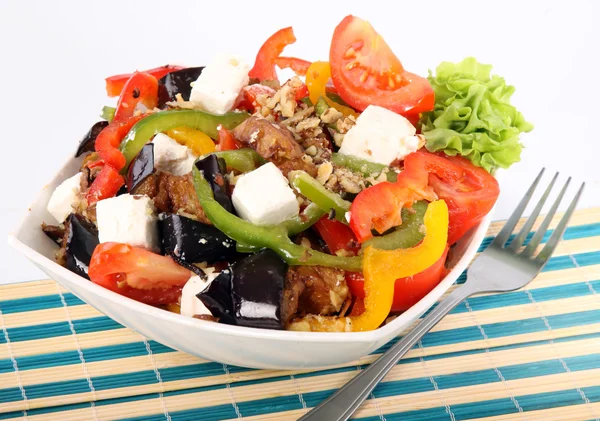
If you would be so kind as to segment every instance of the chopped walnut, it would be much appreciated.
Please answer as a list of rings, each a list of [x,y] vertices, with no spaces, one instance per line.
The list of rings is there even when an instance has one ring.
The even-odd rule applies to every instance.
[[[329,190],[338,193],[346,192],[349,193],[358,193],[366,188],[366,181],[361,174],[355,173],[344,167],[335,167],[333,172],[325,183],[325,187]]]
[[[343,119],[338,119],[336,122],[336,129],[338,133],[344,134],[348,132],[356,123],[356,119],[352,116],[349,116]]]
[[[319,126],[320,120],[316,117],[311,117],[303,120],[299,122],[296,126],[296,131],[298,132],[302,132]]]
[[[312,145],[306,149],[305,152],[309,155],[313,157],[317,154],[317,149],[315,145]]]
[[[320,184],[324,185],[332,174],[333,172],[333,165],[329,162],[324,162],[318,167],[317,180]]]
[[[328,124],[338,122],[336,121],[342,118],[343,118],[343,114],[334,108],[330,106],[320,117],[320,118],[323,122],[324,123]]]

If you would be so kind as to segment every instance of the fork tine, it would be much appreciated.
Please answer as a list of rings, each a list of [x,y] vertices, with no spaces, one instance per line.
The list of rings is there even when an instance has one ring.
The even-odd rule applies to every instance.
[[[524,196],[515,210],[511,215],[500,232],[491,243],[502,248],[509,238],[516,225],[519,221],[531,198],[546,168],[542,168],[542,169]]]
[[[540,263],[545,264],[551,256],[558,243],[561,239],[567,227],[569,221],[576,208],[576,206],[581,196],[586,183],[582,183],[577,193],[557,226],[542,250],[536,258]]]
[[[552,189],[559,174],[557,171],[556,173],[548,186],[546,190],[538,202],[535,208],[517,235],[511,242],[507,249],[515,251],[519,249],[523,244],[525,240],[543,207],[544,204]]]
[[[555,201],[540,226],[537,230],[527,246],[523,251],[522,254],[523,257],[531,257],[541,242],[548,228],[565,193],[571,180],[571,177],[569,177],[564,185]]]

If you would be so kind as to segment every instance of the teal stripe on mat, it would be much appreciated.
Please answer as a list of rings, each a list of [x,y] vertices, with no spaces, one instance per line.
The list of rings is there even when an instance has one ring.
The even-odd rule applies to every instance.
[[[485,339],[477,325],[463,328],[428,333],[421,341],[423,347],[427,347],[468,342]],[[519,333],[529,333],[543,331],[548,329],[541,317],[516,321],[495,323],[481,326],[488,338],[509,336]],[[85,379],[79,379],[63,382],[34,385],[25,387],[25,392],[29,399],[88,392],[90,391],[89,385]],[[144,385],[157,383],[156,373],[152,370],[139,372],[91,378],[94,388],[101,390],[108,388],[126,387]],[[209,362],[182,367],[164,368],[159,369],[163,381],[172,381],[223,374],[223,369],[221,364]],[[572,326],[579,326],[598,322],[600,318],[600,310],[545,317],[548,324],[555,329]],[[0,389],[0,402],[21,401],[22,397],[19,388]],[[378,352],[384,352],[396,340],[382,347]],[[325,374],[319,371],[307,374],[317,376]],[[249,369],[238,367],[231,367],[240,371],[249,371]],[[336,370],[345,371],[348,367]]]
[[[10,337],[10,342],[16,342],[72,335],[71,328],[68,322],[60,322],[5,329],[5,333]],[[78,334],[119,329],[124,327],[108,317],[103,316],[92,318],[73,320],[72,323],[75,331]],[[6,344],[6,336],[0,337],[0,344]]]
[[[566,371],[560,360],[548,360],[527,364],[501,367],[501,372],[506,380],[510,380],[561,373]],[[238,403],[242,416],[259,415],[272,412],[285,411],[301,408],[297,395],[290,396]],[[481,370],[472,372],[451,375],[435,376],[434,379],[440,389],[447,389],[500,381],[497,373],[493,370]],[[375,390],[375,396],[380,398],[402,394],[407,394],[434,390],[429,378],[423,378],[382,383]],[[206,421],[236,418],[235,413],[231,416],[232,405],[219,405],[211,407],[169,413],[172,420],[188,420],[201,419]],[[457,419],[468,419],[479,417],[474,415],[472,405],[478,410],[483,407],[486,412],[481,416],[499,415],[513,409],[505,404],[507,400],[514,406],[510,398],[471,404],[455,405],[451,408]],[[542,409],[544,400],[550,402],[570,396],[569,405],[583,403],[580,393],[573,395],[570,390],[518,397],[519,405],[527,410]],[[600,368],[600,354],[562,359],[571,371],[576,371]],[[386,414],[386,419],[398,419],[407,420],[418,419],[429,420],[438,418],[427,418],[438,414],[440,410],[445,413],[443,408],[432,408],[414,413]],[[29,415],[34,415],[90,407],[89,403],[46,408],[29,411]],[[302,394],[307,406],[314,406],[334,391],[328,390]],[[100,401],[95,405],[111,405],[116,403],[137,401],[159,397],[156,394],[138,396]],[[219,389],[225,385],[204,387],[165,393],[165,396],[181,395]],[[590,401],[597,402],[600,397],[600,387],[587,389],[585,394]],[[230,387],[237,387],[281,380],[287,377],[239,383]],[[154,417],[128,418],[128,421],[147,419],[164,419],[164,414],[158,414]],[[23,412],[0,414],[0,420],[22,415]],[[380,420],[379,416],[375,418],[369,417],[361,420]],[[326,375],[330,370],[320,373]]]
[[[42,310],[56,308],[60,308],[64,306],[59,294],[53,295],[39,296],[10,300],[0,301],[0,310],[4,315],[9,314],[23,312]],[[70,293],[63,293],[65,303],[69,306],[82,305],[86,303]]]

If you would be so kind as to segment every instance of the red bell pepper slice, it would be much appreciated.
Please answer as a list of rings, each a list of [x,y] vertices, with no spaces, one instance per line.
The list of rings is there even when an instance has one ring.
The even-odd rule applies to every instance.
[[[240,149],[242,146],[235,138],[229,130],[220,125],[217,127],[218,133],[218,137],[216,149],[220,151],[235,150]]]
[[[119,172],[109,165],[104,165],[102,169],[98,174],[86,194],[86,198],[89,205],[93,204],[101,200],[115,196],[119,190],[124,184],[124,179]]]
[[[296,41],[292,27],[288,27],[280,30],[267,39],[267,40],[260,48],[257,55],[254,66],[249,72],[249,77],[261,80],[277,80],[277,76],[275,68],[275,61],[281,54],[286,46],[292,44]]]
[[[109,242],[100,244],[95,249],[90,262],[88,273],[92,282],[125,296],[149,304],[167,304],[177,302],[184,284],[188,281],[192,274],[189,270],[180,266],[169,257],[159,255],[143,249],[125,244]]]
[[[142,104],[148,109],[153,109],[158,104],[158,81],[155,77],[147,73],[141,73],[135,72],[125,84],[118,102],[114,116],[114,120],[119,121],[130,117],[134,115],[137,105]]]
[[[124,179],[118,172],[124,167],[126,162],[125,158],[118,148],[122,140],[129,131],[133,125],[143,118],[143,115],[131,117],[123,121],[114,121],[104,128],[95,140],[95,149],[99,155],[103,164],[103,168],[97,176],[86,194],[86,198],[89,206],[101,200],[115,196],[118,191],[124,184]]]
[[[120,95],[126,82],[132,77],[132,72],[127,74],[121,74],[112,76],[105,79],[106,83],[106,89],[108,97],[115,97]],[[185,68],[185,67],[173,65],[166,65],[155,68],[143,71],[142,73],[147,73],[153,76],[157,79],[164,77],[165,75],[174,71],[181,70]]]
[[[306,60],[301,59],[293,57],[277,57],[275,60],[275,64],[282,69],[290,68],[297,74],[301,76],[305,76],[309,68],[312,63]]]
[[[133,116],[121,121],[113,120],[108,126],[103,129],[96,139],[95,144],[95,149],[106,164],[111,166],[119,171],[124,167],[126,162],[125,158],[118,148],[122,140],[129,131],[137,122],[143,118],[143,114],[138,116]]]
[[[346,225],[336,220],[330,220],[326,215],[313,225],[327,245],[331,254],[337,254],[339,250],[343,250],[350,255],[356,255],[360,249],[360,246],[352,230]]]

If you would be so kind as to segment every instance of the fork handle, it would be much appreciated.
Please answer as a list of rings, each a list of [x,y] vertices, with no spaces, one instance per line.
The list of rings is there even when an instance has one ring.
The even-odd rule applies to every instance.
[[[410,332],[367,368],[363,370],[344,386],[326,400],[302,417],[297,421],[347,421],[383,378],[412,347],[447,314],[462,301],[477,292],[465,283],[456,289],[445,299]]]

